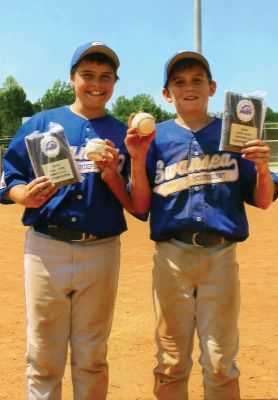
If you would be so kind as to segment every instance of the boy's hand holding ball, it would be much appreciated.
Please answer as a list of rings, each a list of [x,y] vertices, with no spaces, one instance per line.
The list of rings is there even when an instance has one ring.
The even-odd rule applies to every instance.
[[[155,119],[151,114],[143,112],[138,112],[134,117],[131,122],[131,127],[137,129],[139,135],[142,136],[146,136],[150,134],[154,131],[155,127]]]
[[[88,159],[90,159],[94,161],[103,161],[103,157],[104,153],[107,157],[113,158],[113,156],[110,152],[106,152],[106,145],[107,145],[105,141],[99,138],[95,138],[88,141],[85,148],[85,153]]]
[[[140,112],[136,114],[132,113],[129,118],[129,127],[125,141],[125,143],[132,160],[138,162],[144,162],[147,153],[149,149],[150,145],[154,138],[156,134],[155,127],[155,118],[151,114],[144,112]]]

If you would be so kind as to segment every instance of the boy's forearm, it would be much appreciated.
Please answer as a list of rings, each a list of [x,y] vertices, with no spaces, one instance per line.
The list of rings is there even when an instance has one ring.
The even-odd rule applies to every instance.
[[[5,194],[5,198],[23,206],[25,206],[25,189],[26,185],[22,184],[20,184],[13,187],[8,191]]]
[[[127,191],[125,179],[118,173],[114,175],[103,175],[103,180],[108,186],[115,196],[126,210],[131,213],[136,214],[144,214],[149,211],[150,199],[150,191],[144,165],[142,163],[138,164],[131,161],[132,166],[131,171],[131,194]]]
[[[137,212],[130,195],[127,190],[126,186],[126,182],[124,178],[118,173],[116,173],[112,175],[103,175],[103,180],[107,185],[113,193],[114,195],[126,210],[131,213],[135,213]]]
[[[269,207],[273,200],[274,192],[275,189],[273,181],[269,170],[267,169],[266,171],[260,172],[257,173],[257,182],[254,195],[256,205],[260,208],[265,209]]]
[[[137,160],[131,158],[131,193],[134,204],[139,213],[144,214],[148,212],[150,207],[151,196],[151,192],[147,176],[145,164],[145,160],[141,159]]]

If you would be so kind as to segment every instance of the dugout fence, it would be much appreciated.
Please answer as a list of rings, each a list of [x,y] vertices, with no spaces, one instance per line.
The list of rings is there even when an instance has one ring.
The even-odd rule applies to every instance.
[[[2,160],[6,150],[8,147],[12,139],[12,137],[6,137],[4,138],[0,138],[0,177],[2,174]]]
[[[263,140],[268,143],[271,151],[270,162],[270,167],[272,171],[278,173],[278,124],[277,122],[275,123],[265,123],[264,125],[263,136]]]

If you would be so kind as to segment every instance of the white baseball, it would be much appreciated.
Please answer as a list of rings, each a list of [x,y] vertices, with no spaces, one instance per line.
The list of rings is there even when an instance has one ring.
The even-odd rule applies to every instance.
[[[148,135],[152,133],[154,131],[155,125],[155,119],[151,114],[143,112],[141,112],[136,114],[131,123],[132,127],[137,129],[140,136]]]
[[[102,154],[105,153],[105,148],[106,144],[105,141],[99,138],[95,138],[88,141],[85,148],[85,153],[88,159],[90,159],[94,161],[101,161],[102,159]],[[112,157],[112,153],[108,153],[106,154]]]

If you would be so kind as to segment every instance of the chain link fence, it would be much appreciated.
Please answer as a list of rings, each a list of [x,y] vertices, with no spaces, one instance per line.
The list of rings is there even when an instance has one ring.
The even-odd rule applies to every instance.
[[[2,174],[2,163],[3,157],[5,153],[5,152],[9,145],[12,139],[12,137],[7,137],[5,138],[0,138],[0,177]]]
[[[263,140],[268,143],[269,146],[271,151],[270,162],[270,168],[273,172],[278,173],[278,123],[265,123],[264,125],[263,136]]]

